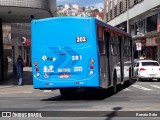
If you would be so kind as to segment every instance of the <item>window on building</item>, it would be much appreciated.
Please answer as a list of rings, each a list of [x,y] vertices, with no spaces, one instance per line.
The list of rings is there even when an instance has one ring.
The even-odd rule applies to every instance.
[[[157,14],[155,15],[154,15],[150,17],[147,18],[147,32],[156,31],[157,31],[157,24],[158,14]]]
[[[110,0],[110,9],[112,9],[112,0]]]

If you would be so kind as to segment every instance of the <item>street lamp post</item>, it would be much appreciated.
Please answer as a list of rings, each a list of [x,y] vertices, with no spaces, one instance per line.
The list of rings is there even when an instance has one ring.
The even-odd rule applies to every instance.
[[[129,5],[128,7],[129,3],[128,5],[129,0],[127,0],[127,33],[130,33],[129,28],[130,30],[129,19]]]
[[[151,11],[155,11],[156,10],[158,15],[157,24],[157,30],[158,36],[160,36],[159,33],[160,35],[160,7],[156,8],[151,9]],[[160,46],[157,46],[157,50],[158,48],[157,53],[157,61],[160,62],[160,55],[159,57],[160,53]],[[159,39],[159,37],[157,38]]]

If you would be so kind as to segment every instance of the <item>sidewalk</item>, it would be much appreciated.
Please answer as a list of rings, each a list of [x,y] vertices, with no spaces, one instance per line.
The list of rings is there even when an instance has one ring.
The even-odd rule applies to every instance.
[[[23,85],[33,85],[32,76],[32,67],[24,67],[23,71],[24,69],[23,76]],[[15,74],[12,78],[1,83],[3,84],[0,85],[8,85],[6,86],[11,85],[17,85],[18,83],[18,79],[16,75]]]
[[[1,83],[0,88],[0,95],[19,93],[33,93],[35,91],[33,87],[32,74],[32,68],[30,67],[24,67],[23,78],[23,86],[18,86],[18,80],[16,75],[15,74],[12,78]]]

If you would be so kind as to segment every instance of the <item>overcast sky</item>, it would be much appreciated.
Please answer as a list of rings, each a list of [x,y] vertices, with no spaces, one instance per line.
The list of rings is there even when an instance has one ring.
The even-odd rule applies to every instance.
[[[57,5],[72,4],[70,5],[77,4],[82,7],[86,6],[90,6],[103,7],[103,1],[105,0],[57,0]]]

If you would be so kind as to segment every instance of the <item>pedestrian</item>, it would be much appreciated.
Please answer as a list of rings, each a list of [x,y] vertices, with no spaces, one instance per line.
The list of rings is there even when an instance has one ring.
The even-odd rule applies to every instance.
[[[18,84],[19,86],[22,85],[22,61],[18,58],[17,57],[16,68],[18,79]]]
[[[8,71],[8,58],[6,56],[4,59],[4,75],[5,79],[7,79]]]
[[[16,69],[16,65],[17,64],[13,63],[13,72],[16,76],[17,72]]]
[[[22,69],[22,76],[23,74],[23,70],[24,64],[23,59],[19,54],[18,60],[20,61]]]

